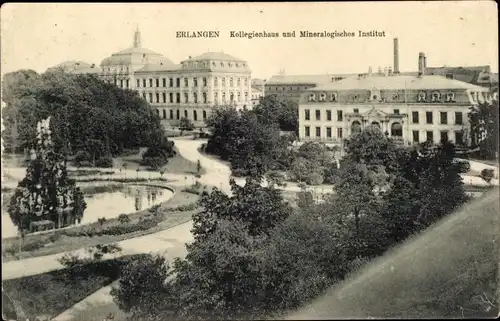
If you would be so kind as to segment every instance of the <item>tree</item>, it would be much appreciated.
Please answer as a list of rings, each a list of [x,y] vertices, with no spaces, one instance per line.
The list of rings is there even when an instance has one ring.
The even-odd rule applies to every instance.
[[[69,74],[59,70],[51,70],[40,75],[32,71],[22,71],[6,74],[2,86],[3,93],[2,97],[7,104],[2,113],[6,126],[3,135],[9,144],[15,143],[19,148],[30,148],[31,140],[34,135],[37,121],[51,116],[55,152],[73,153],[77,150],[97,151],[95,147],[89,146],[89,142],[96,140],[101,142],[98,150],[102,150],[113,155],[118,155],[125,149],[147,146],[165,136],[159,117],[153,109],[134,91],[121,89],[112,84],[105,83],[93,75],[79,75]],[[18,138],[13,137],[16,131]]]
[[[190,131],[194,129],[195,127],[192,121],[186,117],[184,117],[180,119],[180,122],[179,127],[181,131],[181,135],[182,137],[183,131]]]
[[[176,307],[175,303],[176,299],[172,283],[169,278],[172,274],[170,267],[165,258],[159,255],[155,256],[151,255],[147,255],[139,260],[135,260],[126,266],[122,272],[119,281],[118,286],[112,288],[111,294],[120,309],[130,314],[130,320],[163,320],[164,314],[168,314],[168,311],[175,311]]]
[[[493,169],[485,168],[481,171],[480,175],[482,179],[488,183],[490,183],[494,176],[494,171]]]
[[[494,159],[497,157],[499,145],[499,104],[498,100],[494,100],[490,103],[486,102],[472,107],[468,115],[470,124],[470,130],[472,137],[473,145],[478,146],[479,147],[480,157],[487,159]]]
[[[289,131],[298,132],[298,104],[294,102],[280,98],[276,95],[267,95],[261,99],[258,105],[253,108],[255,112],[264,123],[271,123],[278,124],[280,129],[283,131]]]

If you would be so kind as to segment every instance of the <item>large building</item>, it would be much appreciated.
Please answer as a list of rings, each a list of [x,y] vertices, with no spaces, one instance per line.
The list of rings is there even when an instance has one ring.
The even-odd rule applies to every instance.
[[[279,74],[271,77],[266,83],[265,95],[269,95],[273,94],[278,96],[295,102],[299,102],[301,95],[309,89],[316,87],[333,83],[349,78],[357,78],[363,74],[356,73],[346,74],[336,74],[306,75],[286,75],[283,69]],[[440,75],[449,78],[488,88],[495,94],[498,92],[498,74],[491,73],[489,66],[448,67],[427,67],[427,57],[423,53],[423,67],[426,75]],[[399,41],[397,37],[393,41],[393,67],[387,66],[383,68],[379,67],[375,74],[380,76],[395,75],[418,76],[418,71],[401,72],[399,68]],[[368,71],[368,74],[372,74],[371,66]]]
[[[73,73],[96,73],[106,81],[116,84],[119,88],[126,88],[135,90],[156,109],[161,119],[173,126],[177,126],[181,118],[185,117],[193,121],[196,127],[204,127],[204,121],[211,112],[212,108],[217,105],[231,105],[237,108],[252,108],[251,71],[246,61],[242,60],[221,52],[208,52],[195,57],[190,57],[176,65],[167,57],[141,46],[141,34],[138,29],[134,34],[133,46],[113,54],[102,61],[99,68],[82,62],[67,62],[57,66]]]
[[[431,141],[437,143],[444,139],[467,144],[468,114],[470,107],[493,98],[489,89],[442,76],[425,74],[425,54],[419,53],[419,70],[417,76],[392,73],[388,75],[366,74],[311,88],[301,95],[299,106],[299,139],[303,141],[314,140],[341,145],[344,139],[368,126],[378,126],[390,137],[406,145]]]

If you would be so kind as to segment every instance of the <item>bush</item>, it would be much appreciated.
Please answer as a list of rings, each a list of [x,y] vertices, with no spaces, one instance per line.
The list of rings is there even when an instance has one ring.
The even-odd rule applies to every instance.
[[[467,161],[459,161],[457,164],[459,171],[459,173],[466,173],[470,171],[470,163]]]
[[[198,202],[194,202],[194,203],[184,205],[176,206],[178,207],[168,208],[164,210],[167,212],[178,212],[191,211],[197,209],[199,206]]]
[[[157,156],[153,157],[144,157],[141,163],[141,165],[146,166],[154,170],[157,170],[168,163],[168,159],[160,156]]]
[[[102,218],[98,218],[98,221],[101,226],[108,220],[104,217],[100,217]]]
[[[113,167],[113,159],[109,157],[106,157],[98,159],[95,162],[95,167],[109,168]]]
[[[490,183],[494,176],[494,170],[492,169],[486,168],[482,170],[480,174],[481,178],[488,183]]]
[[[118,220],[121,224],[125,224],[130,223],[131,220],[129,216],[125,214],[121,214],[118,216]]]
[[[139,154],[139,149],[125,149],[121,152],[121,156],[131,156]]]
[[[237,169],[232,169],[232,176],[237,177],[243,177],[248,175],[248,170],[240,168],[235,168]]]
[[[89,152],[85,151],[78,151],[75,156],[74,159],[74,161],[75,165],[80,166],[87,166],[91,165],[92,158]]]

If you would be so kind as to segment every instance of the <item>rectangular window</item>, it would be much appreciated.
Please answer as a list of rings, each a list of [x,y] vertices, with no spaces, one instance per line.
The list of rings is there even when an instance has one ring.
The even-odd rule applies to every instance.
[[[173,78],[169,78],[169,87],[173,87]]]
[[[147,84],[147,80],[145,79],[143,79],[143,87],[147,87],[146,82]]]
[[[184,103],[188,103],[189,101],[189,97],[188,93],[185,93],[184,96]]]
[[[343,133],[343,129],[341,128],[337,128],[337,138],[342,139]]]
[[[354,108],[353,111],[354,113],[358,114],[359,113],[359,109],[358,108]]]
[[[152,104],[153,100],[153,94],[151,93],[149,93],[149,100]]]
[[[176,78],[176,87],[179,88],[180,86],[180,78]]]
[[[426,140],[430,142],[433,142],[434,140],[433,131],[426,131]]]
[[[447,112],[440,112],[440,123],[442,124],[446,124],[448,123],[447,118]]]
[[[126,88],[129,88],[130,87],[130,83],[128,78],[126,81]]]
[[[166,103],[166,93],[165,92],[163,93],[162,94],[163,103]]]
[[[326,134],[327,138],[331,138],[332,136],[332,131],[331,127],[327,127],[326,130]]]
[[[120,87],[123,88],[124,86],[124,84],[123,80],[120,80]]]
[[[315,130],[316,137],[320,137],[321,135],[321,129],[320,127],[316,127]]]
[[[159,93],[156,93],[156,103],[159,103],[160,101],[160,97]]]
[[[418,143],[419,143],[420,140],[419,135],[419,131],[417,130],[413,130],[413,142]]]
[[[315,110],[315,117],[317,121],[321,120],[321,115],[320,110]]]
[[[188,78],[184,78],[184,87],[188,87],[189,85],[189,83]]]
[[[176,103],[180,103],[180,93],[176,93]]]
[[[203,86],[206,87],[207,85],[207,79],[205,76],[203,79]]]
[[[155,83],[156,81],[156,87],[160,87],[160,81],[157,77]]]
[[[153,79],[149,79],[149,87],[153,87]]]
[[[448,140],[448,131],[441,131],[440,134],[440,141],[443,142],[447,142]]]
[[[173,103],[174,101],[173,97],[173,93],[169,93],[169,99],[170,103]]]
[[[332,119],[332,115],[331,110],[328,110],[326,111],[327,115],[327,121],[331,121]]]
[[[137,79],[136,82],[136,84],[137,82],[136,87],[140,88],[140,79]]]
[[[341,110],[338,110],[337,113],[337,121],[343,121],[343,114]]]
[[[455,131],[455,144],[458,145],[463,145],[464,143],[463,136],[463,132],[461,131]]]
[[[419,112],[417,111],[413,111],[412,114],[412,123],[417,124],[419,123]]]
[[[307,109],[305,111],[305,120],[308,121],[310,120],[310,111],[311,110]]]
[[[197,78],[193,78],[193,87],[197,87],[198,85],[198,83]]]
[[[393,112],[394,114],[399,115],[400,114],[400,110],[398,109],[394,109]]]
[[[305,126],[305,135],[306,137],[310,137],[310,128],[309,126]]]
[[[433,124],[433,113],[431,112],[426,112],[426,123],[429,124]]]
[[[455,112],[455,124],[460,125],[464,124],[463,123],[463,113],[461,112]]]
[[[166,78],[162,78],[162,86],[165,87],[166,87]]]
[[[162,110],[163,115],[163,119],[166,119],[166,110]]]

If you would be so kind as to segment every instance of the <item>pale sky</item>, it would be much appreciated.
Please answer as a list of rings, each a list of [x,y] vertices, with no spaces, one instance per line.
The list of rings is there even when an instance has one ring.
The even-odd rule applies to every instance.
[[[428,2],[403,2],[326,3],[203,3],[169,4],[165,3],[97,4],[51,4],[47,3],[5,4],[1,7],[1,74],[25,68],[41,72],[66,60],[79,60],[99,65],[102,60],[115,52],[132,46],[133,34],[138,24],[142,35],[142,45],[166,56],[175,62],[209,51],[221,51],[248,61],[254,78],[267,78],[283,69],[288,74],[357,73],[393,65],[393,37],[399,37],[400,71],[417,71],[418,52],[426,52],[428,66],[459,66],[490,65],[494,72],[498,72],[498,40],[497,7],[494,1]],[[376,30],[385,32],[386,37],[374,38],[298,38],[300,30],[315,32],[347,31],[352,32]],[[296,38],[229,38],[229,31],[281,32],[296,31]],[[194,31],[213,30],[220,31],[220,38],[201,38],[176,39],[176,31]]]

